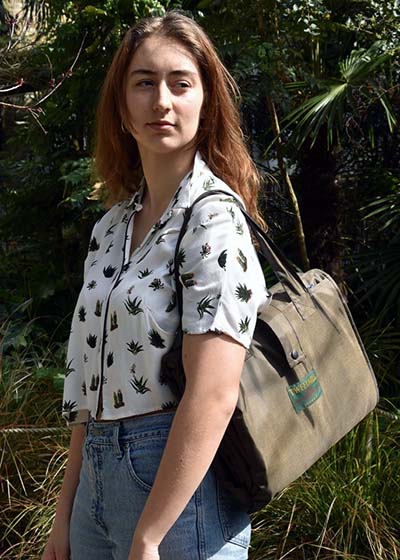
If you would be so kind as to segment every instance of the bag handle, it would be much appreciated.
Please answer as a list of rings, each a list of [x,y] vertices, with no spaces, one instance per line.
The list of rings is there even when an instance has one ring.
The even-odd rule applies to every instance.
[[[193,202],[191,206],[185,209],[183,223],[177,241],[174,258],[174,274],[176,286],[178,308],[180,315],[180,322],[182,319],[183,308],[182,295],[182,287],[179,280],[179,274],[178,255],[182,239],[187,230],[187,226],[193,211],[194,206],[203,199],[214,194],[224,194],[233,198],[245,217],[246,221],[259,243],[260,249],[257,251],[263,255],[270,265],[278,280],[296,296],[299,296],[304,293],[308,293],[308,289],[292,263],[287,258],[272,240],[247,212],[237,199],[231,193],[218,189],[214,189],[206,192],[202,194]]]

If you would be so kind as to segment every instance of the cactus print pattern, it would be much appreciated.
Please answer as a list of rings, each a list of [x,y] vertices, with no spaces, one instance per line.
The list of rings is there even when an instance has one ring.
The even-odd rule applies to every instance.
[[[145,184],[130,198],[113,205],[95,224],[90,239],[84,266],[84,279],[72,319],[66,362],[62,415],[70,425],[86,422],[90,416],[100,419],[112,420],[159,410],[175,409],[178,404],[167,385],[160,378],[160,361],[173,344],[180,319],[177,299],[174,255],[184,213],[197,197],[206,192],[211,194],[195,206],[179,248],[176,265],[181,288],[183,305],[182,328],[184,333],[195,334],[210,332],[226,334],[248,348],[254,331],[257,314],[269,298],[262,271],[255,252],[245,218],[240,210],[241,200],[232,190],[212,173],[198,153],[192,171],[182,180],[164,213],[148,232],[139,247],[131,252],[131,239],[135,224],[135,215],[141,210]],[[227,194],[211,193],[214,189],[224,190]]]

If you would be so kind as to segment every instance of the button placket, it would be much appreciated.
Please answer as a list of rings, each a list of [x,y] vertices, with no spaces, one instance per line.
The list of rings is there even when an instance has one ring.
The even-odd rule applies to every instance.
[[[99,386],[97,392],[97,396],[96,419],[100,419],[100,415],[103,408],[103,395],[104,373],[105,346],[107,342],[107,326],[109,305],[112,292],[119,280],[123,271],[124,266],[129,259],[130,245],[128,241],[131,237],[128,232],[130,231],[130,225],[136,212],[139,208],[140,204],[136,204],[126,224],[124,236],[124,241],[122,249],[122,262],[119,271],[114,280],[107,296],[104,314],[104,319],[103,323],[101,345],[100,343],[101,351],[99,352],[100,360],[100,377]]]
[[[151,248],[157,233],[163,230],[164,225],[168,222],[174,213],[175,209],[171,208],[172,200],[157,222],[149,229],[144,238],[138,247],[134,250],[132,254],[129,258],[137,257],[141,252],[142,254],[136,262],[138,264],[146,257]],[[136,206],[137,210],[141,210],[143,205],[139,204]],[[163,224],[163,228],[159,229],[159,224]],[[132,227],[130,231],[132,232],[134,225],[132,222]],[[129,255],[130,243],[129,245],[128,252],[128,257]],[[144,251],[148,251],[146,252],[143,254]]]

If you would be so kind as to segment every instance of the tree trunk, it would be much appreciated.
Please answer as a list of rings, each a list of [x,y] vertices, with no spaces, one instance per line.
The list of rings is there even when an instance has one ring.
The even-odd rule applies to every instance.
[[[271,118],[271,124],[275,139],[275,146],[280,174],[288,196],[294,215],[294,219],[297,242],[299,249],[302,269],[308,270],[310,266],[307,251],[301,216],[296,194],[291,181],[287,168],[284,156],[284,146],[282,141],[279,120],[271,90],[266,95],[266,99],[267,109]],[[278,15],[279,15],[275,0],[271,0],[265,5],[259,0],[257,6],[257,23],[260,36],[264,42],[272,42],[276,45],[278,52],[282,51],[279,21]],[[266,12],[273,28],[273,35],[272,38],[266,29],[265,20]],[[283,66],[278,58],[276,70],[278,75],[284,75]]]
[[[321,268],[327,272],[343,287],[344,276],[342,259],[344,246],[341,237],[341,200],[340,183],[337,170],[338,164],[334,149],[328,150],[326,144],[326,131],[322,130],[319,138],[310,149],[310,143],[305,143],[298,154],[299,170],[294,180],[299,200],[304,229],[307,240],[311,267]]]
[[[272,127],[276,140],[275,145],[280,173],[294,213],[294,217],[296,236],[300,254],[302,268],[307,271],[310,267],[310,264],[307,252],[301,214],[295,190],[294,190],[292,182],[288,173],[284,157],[284,151],[280,133],[280,126],[274,102],[271,95],[267,95],[267,106],[271,117]]]

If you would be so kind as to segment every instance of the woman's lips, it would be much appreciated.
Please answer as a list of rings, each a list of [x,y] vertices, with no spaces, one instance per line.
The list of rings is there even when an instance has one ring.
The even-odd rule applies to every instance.
[[[152,130],[159,131],[165,131],[170,130],[176,126],[167,121],[161,121],[157,122],[153,122],[147,124]]]

